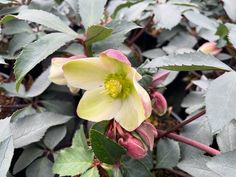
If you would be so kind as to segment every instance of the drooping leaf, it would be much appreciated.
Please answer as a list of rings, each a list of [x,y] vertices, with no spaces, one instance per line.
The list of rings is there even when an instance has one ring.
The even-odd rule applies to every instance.
[[[98,130],[91,129],[90,132],[90,139],[92,148],[97,158],[101,161],[108,164],[113,164],[118,160],[122,157],[121,156],[125,154],[126,152],[126,150],[121,146],[113,141],[109,139],[104,135],[97,131]]]
[[[192,158],[186,159],[181,161],[178,165],[178,169],[179,168],[194,176],[195,177],[222,177],[220,176],[207,167],[206,163],[210,160],[210,157],[201,155],[199,155]]]
[[[39,141],[45,133],[46,131],[49,127],[65,123],[66,122],[72,118],[69,116],[61,115],[49,112],[44,112],[42,113],[38,113],[31,115],[25,117],[17,120],[11,124],[11,128],[13,136],[14,142],[14,147],[17,148],[27,145],[31,143]]]
[[[65,43],[70,41],[74,39],[74,38],[66,34],[60,33],[52,33],[46,35],[24,48],[20,55],[17,57],[14,69],[14,71],[16,78],[16,87],[18,91],[21,82],[25,75],[35,66],[49,55],[51,54],[64,45]]]
[[[232,44],[234,47],[235,49],[236,47],[236,28],[232,28],[229,33],[228,36],[229,40]]]
[[[225,152],[232,151],[236,149],[236,120],[234,119],[229,123],[231,124],[226,125],[222,130],[217,136],[217,143],[221,151],[221,152]]]
[[[109,36],[111,35],[112,31],[112,29],[98,25],[92,25],[94,26],[90,26],[87,31],[87,37],[85,41],[86,45],[89,46],[93,43],[103,40]]]
[[[230,72],[222,75],[213,81],[210,85],[206,94],[206,111],[209,123],[212,129],[213,133],[215,133],[220,130],[231,121],[231,120],[236,118],[236,110],[233,105],[235,105],[236,95],[236,73],[234,72]]]
[[[72,148],[67,148],[60,151],[57,157],[53,167],[53,172],[60,175],[61,176],[73,176],[78,175],[85,172],[88,168],[92,166],[93,158],[93,153],[89,150],[85,150],[84,148],[80,147],[74,147]]]
[[[179,23],[181,19],[181,13],[179,9],[176,6],[169,3],[164,3],[166,4],[157,4],[154,9],[154,11],[155,17],[154,17],[157,24],[157,27],[162,28],[169,29],[169,30],[171,29]]]
[[[223,153],[214,157],[206,164],[208,168],[209,168],[216,173],[223,177],[231,177],[235,176],[236,172],[236,150],[233,151],[224,153]]]
[[[41,158],[32,163],[26,170],[26,177],[54,177],[54,173],[53,175],[52,170],[53,163],[46,157],[42,158]]]
[[[67,129],[66,130],[66,126],[56,126],[58,127],[53,127],[48,130],[44,137],[43,141],[46,146],[50,149],[52,150],[59,144],[61,140],[65,137]]]
[[[156,167],[159,168],[171,168],[177,165],[178,162],[180,158],[180,151],[178,142],[174,141],[175,140],[165,139],[160,139],[157,144],[157,162]]]
[[[25,168],[33,162],[33,161],[44,153],[43,149],[41,149],[38,147],[34,145],[29,145],[31,146],[26,147],[20,156],[17,160],[14,166],[13,170],[13,174],[15,174],[19,172]]]
[[[2,141],[0,141],[0,176],[2,177],[6,177],[6,175],[10,166],[13,155],[14,148],[13,145],[13,141],[12,136],[9,136],[9,137]]]
[[[98,24],[100,21],[102,17],[104,11],[104,7],[106,3],[107,0],[89,0],[83,1],[85,0],[79,0],[79,12],[82,19],[82,23],[86,29],[92,25]]]
[[[100,177],[98,169],[95,167],[92,168],[87,171],[87,172],[80,176],[83,177]]]
[[[69,35],[73,38],[75,38],[77,37],[77,33],[67,26],[64,22],[60,20],[60,18],[52,14],[45,11],[32,9],[26,9],[28,10],[23,10],[16,16],[6,16],[0,21],[3,23],[8,22],[16,18],[23,20],[27,20],[28,21],[37,23],[53,29]]]
[[[9,23],[4,24],[4,29],[3,27],[2,33],[8,35],[23,33],[33,33],[32,29],[30,27],[27,23],[27,22],[20,20],[16,19],[14,20],[7,22]]]
[[[157,67],[172,70],[184,71],[201,70],[211,70],[218,69],[230,71],[231,70],[233,70],[228,66],[213,56],[211,55],[204,54],[200,52],[196,52],[192,53],[188,53],[159,57],[153,60],[144,66],[144,68],[155,68]]]
[[[9,137],[10,135],[11,137],[10,122],[10,118],[6,118],[2,120],[0,120],[0,142]]]

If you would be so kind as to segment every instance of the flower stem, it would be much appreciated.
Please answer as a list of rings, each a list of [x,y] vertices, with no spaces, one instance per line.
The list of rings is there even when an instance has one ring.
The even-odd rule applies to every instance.
[[[177,125],[173,128],[169,130],[165,131],[165,133],[161,134],[163,135],[158,136],[158,140],[159,139],[167,135],[172,132],[174,132],[181,128],[187,124],[195,120],[205,114],[205,110],[202,111],[187,119],[183,121],[179,124]]]
[[[219,155],[221,152],[217,150],[206,145],[199,142],[183,136],[175,134],[176,133],[171,133],[167,134],[166,131],[160,130],[157,129],[159,135],[162,136],[164,134],[165,134],[167,135],[165,135],[166,137],[174,140],[177,141],[187,144],[201,150],[206,152],[212,155]]]

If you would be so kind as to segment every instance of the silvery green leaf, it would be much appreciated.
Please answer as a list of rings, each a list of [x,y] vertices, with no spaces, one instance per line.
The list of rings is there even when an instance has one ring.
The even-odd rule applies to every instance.
[[[232,151],[220,154],[221,155],[214,156],[211,160],[207,162],[206,166],[216,173],[223,177],[231,177],[235,176],[236,172],[236,150],[235,150],[233,151]]]
[[[228,70],[228,71],[232,70],[231,68],[216,58],[214,56],[205,54],[200,52],[191,52],[193,53],[188,53],[173,55],[165,56],[154,59],[144,66],[144,68],[160,68],[172,70],[183,71],[202,70],[210,70],[215,69]]]
[[[235,22],[236,20],[236,13],[235,8],[236,10],[236,5],[234,0],[222,0],[224,3],[224,8],[227,14],[230,18],[231,20]]]
[[[197,42],[197,41],[196,37],[193,36],[189,34],[184,32],[181,32],[173,38],[169,43],[168,46],[174,46],[178,48],[178,49],[181,48],[191,48],[195,46]]]
[[[178,167],[179,168],[185,171],[195,177],[221,177],[221,176],[214,172],[206,166],[206,164],[210,159],[210,157],[201,155],[199,155],[192,158],[191,158],[183,160],[177,165]]]
[[[24,47],[36,39],[36,35],[34,33],[28,34],[30,33],[18,33],[20,34],[15,34],[11,40],[9,44],[8,51],[9,49],[9,54],[12,56],[14,56],[15,52],[16,52]]]
[[[63,124],[70,120],[72,118],[69,116],[61,115],[49,112],[44,112],[42,113],[38,113],[31,115],[25,117],[17,120],[11,124],[11,128],[13,136],[14,142],[14,147],[17,148],[25,146],[31,143],[39,141],[43,136],[48,128],[57,125]]]
[[[66,126],[56,126],[58,127],[53,127],[48,130],[44,137],[43,141],[46,146],[50,149],[52,150],[59,144],[61,140],[65,137],[67,129],[66,130]]]
[[[46,157],[42,158],[41,158],[32,163],[26,170],[26,177],[54,177],[54,175],[52,171],[52,169],[53,163]]]
[[[167,4],[158,4],[155,6],[154,13],[155,14],[154,18],[157,24],[157,27],[162,28],[169,29],[169,30],[171,29],[178,24],[181,20],[181,13],[179,9],[176,6],[169,3],[165,3]]]
[[[143,56],[151,59],[163,56],[167,55],[166,54],[162,49],[156,48],[155,49],[151,49],[146,51],[142,53]]]
[[[0,120],[0,142],[4,140],[10,136],[11,136],[10,123],[10,118],[11,117]]]
[[[219,39],[219,36],[215,35],[216,31],[215,29],[213,30],[208,29],[204,28],[201,28],[198,33],[199,36],[206,40],[211,41],[215,41]]]
[[[232,44],[234,47],[235,49],[236,47],[236,28],[232,28],[229,33],[228,36],[229,40]]]
[[[231,105],[235,105],[236,95],[236,73],[234,72],[229,72],[222,75],[213,81],[211,83],[207,91],[206,96],[206,111],[209,123],[212,129],[213,133],[216,133],[229,123],[231,120],[236,118],[236,109]]]
[[[13,174],[15,174],[19,172],[25,168],[29,165],[36,159],[40,156],[43,155],[44,151],[45,150],[41,149],[38,147],[34,145],[29,145],[31,146],[26,147],[20,156],[17,160],[14,166],[13,170]]]
[[[72,37],[66,34],[62,33],[52,33],[44,36],[40,38],[36,41],[30,44],[25,47],[17,58],[15,64],[14,71],[16,78],[16,87],[18,91],[20,84],[22,81],[25,75],[35,66],[40,62],[46,58],[46,57],[54,52],[64,45],[65,45],[65,43],[70,41],[74,39],[74,37]]]
[[[4,27],[2,31],[3,34],[9,35],[21,33],[33,33],[33,32],[31,28],[28,24],[27,22],[20,20],[16,19],[14,20],[7,22],[9,23],[4,24]]]
[[[201,14],[194,11],[188,11],[184,13],[184,16],[192,23],[193,23],[198,26],[203,27],[207,29],[212,30],[216,32],[217,27],[218,25],[216,21],[205,16]]]
[[[67,47],[64,51],[73,55],[79,55],[83,54],[84,50],[83,52],[83,46],[81,44],[75,43],[73,43]]]
[[[208,145],[212,144],[213,138],[209,124],[207,119],[206,116],[201,116],[196,120],[185,126],[184,127],[181,131],[181,135],[192,139],[204,144]],[[181,144],[181,152],[182,156],[180,156],[184,159],[190,158],[194,158],[196,155],[197,154],[203,154],[206,152],[197,149],[191,146],[185,144]]]
[[[24,118],[26,116],[31,115],[36,113],[36,111],[32,106],[29,106],[25,107],[21,109],[19,109],[12,114],[11,117],[11,122],[13,122],[17,120],[18,119]]]
[[[50,12],[54,5],[55,5],[55,1],[53,0],[42,0],[44,1],[40,0],[32,0],[29,5],[29,8],[32,9],[42,10]]]
[[[165,139],[160,139],[157,144],[157,162],[156,167],[159,168],[171,168],[177,165],[178,162],[180,158],[180,150],[178,142],[174,141],[175,140]]]
[[[82,19],[82,23],[86,29],[92,25],[99,24],[100,21],[103,15],[104,9],[105,3],[106,5],[107,0],[79,0],[79,12]]]
[[[4,140],[0,142],[0,175],[1,177],[5,177],[6,176],[10,166],[13,155],[14,149],[13,145],[13,141],[12,136],[10,136]]]
[[[221,151],[221,152],[225,152],[232,151],[236,149],[236,119],[234,119],[229,123],[231,124],[226,125],[222,130],[217,136],[217,143]]]

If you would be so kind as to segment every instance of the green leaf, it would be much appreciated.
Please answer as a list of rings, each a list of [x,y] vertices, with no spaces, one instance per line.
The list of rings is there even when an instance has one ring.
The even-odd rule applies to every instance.
[[[14,166],[13,170],[13,174],[15,174],[19,172],[25,168],[29,165],[36,159],[44,153],[43,149],[41,149],[35,145],[31,145],[27,147],[26,147],[20,156],[17,160]]]
[[[207,167],[214,171],[216,173],[223,177],[231,177],[235,176],[236,172],[236,150],[233,151],[224,153],[223,153],[214,157],[208,162],[206,163]]]
[[[61,176],[73,176],[78,175],[85,172],[88,168],[92,166],[93,158],[94,157],[92,152],[81,147],[75,147],[73,148],[67,148],[60,151],[57,157],[53,167],[53,172],[60,175]]]
[[[26,107],[25,107],[21,109],[19,109],[12,114],[11,117],[11,122],[13,122],[17,120],[25,117],[36,113],[36,111],[32,106],[28,106]]]
[[[93,125],[92,129],[96,130],[102,134],[106,134],[105,133],[108,127],[109,121],[105,121],[107,120],[99,122],[98,122]]]
[[[2,31],[3,34],[9,35],[21,33],[33,33],[32,29],[30,27],[27,22],[21,20],[15,19],[14,20],[7,22],[9,23],[4,24],[4,27]]]
[[[54,177],[54,173],[53,175],[52,170],[53,163],[46,157],[42,158],[41,158],[32,163],[26,170],[26,176],[29,177]]]
[[[81,125],[79,130],[77,130],[73,138],[72,143],[72,147],[83,147],[85,149],[89,149],[88,145],[87,144],[87,140],[84,133],[84,129],[82,125]]]
[[[91,129],[90,132],[90,139],[92,148],[97,158],[101,161],[108,164],[113,164],[118,160],[122,157],[121,156],[125,154],[126,152],[126,150],[121,146],[113,141],[109,139],[104,135],[97,131],[98,130]]]
[[[27,145],[31,143],[39,141],[43,136],[48,128],[57,125],[63,124],[70,120],[72,118],[69,116],[61,115],[49,112],[44,112],[42,113],[38,113],[24,117],[25,118],[18,119],[14,122],[13,122],[11,126],[14,142],[14,147],[17,148]]]
[[[174,55],[165,56],[154,59],[144,66],[144,68],[155,68],[157,67],[166,69],[171,70],[184,71],[203,70],[211,70],[218,69],[230,71],[231,70],[233,70],[228,66],[213,56],[211,55],[204,54],[200,52],[195,52],[191,53],[187,53]]]
[[[85,29],[89,29],[87,28],[91,26],[91,25],[98,24],[103,15],[104,9],[105,3],[106,5],[107,0],[79,0],[79,9],[80,15],[82,19],[82,24],[84,25]]]
[[[16,78],[16,86],[17,90],[18,90],[23,79],[26,74],[34,67],[48,56],[57,50],[68,42],[74,39],[74,38],[66,34],[60,33],[52,33],[46,35],[24,48],[19,56],[17,57],[14,69],[14,71]]]
[[[229,32],[228,28],[224,25],[225,24],[220,23],[217,29],[216,34],[217,35],[221,37],[219,38],[223,38],[227,36]]]
[[[201,155],[198,155],[193,158],[185,159],[181,161],[178,165],[178,169],[179,168],[185,171],[195,177],[222,177],[220,176],[207,167],[206,163],[210,160],[210,157]]]
[[[181,12],[176,6],[169,3],[164,3],[166,4],[157,4],[154,9],[154,14],[155,14],[154,18],[157,24],[157,27],[160,28],[165,28],[170,30],[180,22],[181,18]]]
[[[43,141],[46,146],[50,149],[53,150],[62,140],[65,136],[66,134],[66,130],[67,132],[66,126],[56,126],[58,127],[53,127],[48,130],[44,137]]]
[[[231,120],[236,118],[236,109],[232,106],[236,104],[236,73],[234,72],[230,72],[222,75],[213,81],[212,82],[207,90],[205,102],[206,102],[206,112],[210,126],[211,126],[213,133],[215,133],[220,130],[231,121]]]
[[[37,23],[61,32],[69,35],[74,38],[75,38],[79,35],[77,33],[70,28],[58,17],[52,14],[45,11],[32,9],[21,10],[20,13],[16,16],[6,16],[0,21],[3,23],[5,23],[14,19],[14,18],[18,18],[19,19]]]
[[[98,169],[96,167],[94,167],[90,169],[84,174],[80,176],[82,177],[100,177]]]
[[[221,132],[217,135],[217,143],[221,151],[221,152],[225,152],[232,151],[236,149],[236,120],[234,119],[229,123],[231,124],[229,124],[223,128]]]
[[[14,148],[13,145],[13,140],[11,135],[10,137],[9,137],[4,140],[0,142],[0,175],[1,177],[5,177],[7,173],[10,166],[13,155]]]
[[[156,167],[159,168],[171,168],[176,166],[180,158],[180,150],[178,142],[174,141],[175,140],[165,139],[160,139],[157,144],[157,162]]]
[[[122,157],[121,166],[121,172],[124,177],[152,177],[152,175],[150,171],[140,160],[137,160],[127,157],[123,158]]]
[[[85,42],[87,46],[93,45],[91,44],[102,40],[103,40],[112,34],[112,29],[98,25],[94,25],[90,27],[89,27],[87,31],[87,37]]]

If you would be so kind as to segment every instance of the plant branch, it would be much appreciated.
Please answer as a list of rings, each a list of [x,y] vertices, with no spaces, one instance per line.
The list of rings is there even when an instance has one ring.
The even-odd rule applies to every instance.
[[[206,145],[199,142],[183,136],[175,134],[176,133],[172,133],[166,134],[166,131],[160,130],[157,129],[159,135],[162,136],[163,136],[164,133],[166,137],[174,140],[180,142],[187,144],[201,150],[206,152],[212,155],[219,155],[221,152],[217,150]]]
[[[152,21],[154,17],[154,13],[149,19],[146,24],[137,34],[138,35],[136,35],[132,38],[131,38],[129,42],[128,40],[128,46],[130,46],[144,33],[145,29],[149,26]]]
[[[157,138],[159,139],[161,138],[172,132],[174,132],[178,130],[187,124],[197,119],[203,115],[205,114],[205,110],[202,111],[187,119],[183,121],[177,125],[173,128],[169,130],[165,131],[165,133],[164,133]]]

